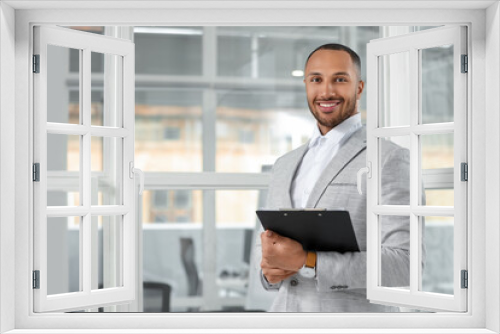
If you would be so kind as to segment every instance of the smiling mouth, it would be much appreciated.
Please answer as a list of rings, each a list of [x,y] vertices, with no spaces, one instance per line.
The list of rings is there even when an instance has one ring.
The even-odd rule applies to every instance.
[[[320,110],[320,111],[328,113],[329,112],[333,112],[341,103],[341,101],[330,101],[326,102],[318,102],[317,104]]]

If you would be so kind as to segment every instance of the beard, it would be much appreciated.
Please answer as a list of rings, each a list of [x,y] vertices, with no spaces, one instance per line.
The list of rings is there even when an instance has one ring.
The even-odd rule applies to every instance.
[[[308,100],[308,105],[311,112],[319,124],[323,126],[331,129],[338,125],[353,115],[357,113],[357,107],[356,92],[353,97],[347,100],[343,99],[341,100],[341,104],[339,109],[328,115],[324,115],[316,109],[318,108],[314,100],[311,104]]]

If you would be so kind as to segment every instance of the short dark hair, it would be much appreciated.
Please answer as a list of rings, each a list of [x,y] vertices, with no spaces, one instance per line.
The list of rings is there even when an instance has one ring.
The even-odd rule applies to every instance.
[[[305,67],[306,67],[309,60],[312,55],[317,51],[322,50],[343,51],[348,53],[351,58],[351,59],[355,66],[359,80],[361,80],[361,61],[359,55],[354,51],[350,48],[344,45],[335,43],[328,43],[330,44],[325,44],[318,47],[309,54],[305,63]]]

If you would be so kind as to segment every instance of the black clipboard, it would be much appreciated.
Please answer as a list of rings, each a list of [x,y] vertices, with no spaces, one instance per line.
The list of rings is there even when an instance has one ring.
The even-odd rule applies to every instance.
[[[281,210],[257,210],[256,212],[259,219],[265,230],[270,230],[284,236],[295,240],[302,244],[304,250],[319,251],[355,252],[359,251],[359,249],[348,211],[342,210],[320,210],[316,209],[310,210],[283,209]]]

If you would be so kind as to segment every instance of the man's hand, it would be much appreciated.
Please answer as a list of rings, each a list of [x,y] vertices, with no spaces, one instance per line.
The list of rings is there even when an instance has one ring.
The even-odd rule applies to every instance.
[[[303,248],[301,244],[294,240],[287,238],[269,230],[261,233],[262,251],[262,256],[261,267],[264,274],[269,283],[277,283],[295,274],[305,264],[307,253]]]

